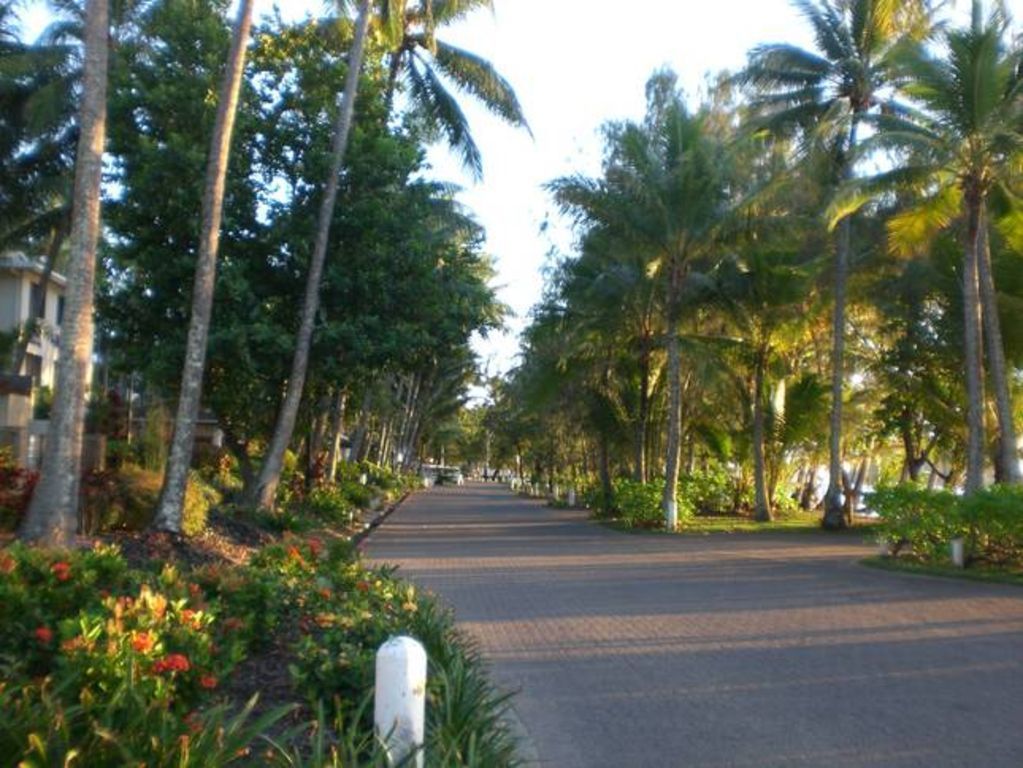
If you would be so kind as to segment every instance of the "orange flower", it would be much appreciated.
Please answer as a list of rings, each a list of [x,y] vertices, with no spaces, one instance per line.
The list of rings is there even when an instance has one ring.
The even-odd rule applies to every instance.
[[[359,580],[355,585],[357,590],[361,592],[368,592],[371,587],[369,583],[363,580]]]
[[[43,645],[49,645],[53,639],[53,631],[45,626],[39,626],[35,631],[35,636],[39,643]]]
[[[217,687],[218,681],[216,677],[212,675],[203,675],[199,681],[201,687],[208,690],[211,690]]]
[[[59,582],[65,582],[71,578],[71,568],[70,564],[64,561],[60,561],[53,564],[50,569]]]
[[[287,551],[288,558],[295,561],[302,562],[304,559],[299,549],[295,546],[290,546]]]
[[[68,653],[77,651],[86,647],[86,640],[80,635],[67,640],[63,641],[61,645],[61,650]]]
[[[5,574],[10,574],[16,569],[17,563],[13,558],[5,553],[0,553],[0,573]]]
[[[200,628],[201,624],[197,617],[196,612],[190,609],[183,609],[180,613],[180,617],[183,624],[187,625],[194,629]]]
[[[170,654],[154,663],[153,668],[154,673],[158,674],[162,674],[166,672],[186,672],[192,667],[187,657],[182,654]]]
[[[132,641],[132,647],[135,652],[142,654],[147,653],[152,650],[154,643],[152,636],[147,632],[142,632],[134,634]]]

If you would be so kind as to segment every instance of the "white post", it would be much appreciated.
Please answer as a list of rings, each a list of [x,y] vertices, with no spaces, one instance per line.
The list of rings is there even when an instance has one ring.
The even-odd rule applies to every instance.
[[[574,508],[576,504],[576,490],[574,486],[570,486],[568,491],[567,498],[567,502],[569,507]]]
[[[367,473],[361,473],[359,477],[359,483],[362,485],[367,485],[368,483],[368,477]]]
[[[423,747],[425,732],[425,704],[427,665],[427,657],[424,647],[412,637],[400,636],[391,639],[381,646],[376,655],[374,717],[375,728],[378,736],[384,743],[391,764],[400,763],[415,751],[413,766],[423,768],[424,762]]]
[[[560,497],[560,486],[556,484],[553,487],[553,500],[557,501]]]
[[[951,552],[951,558],[954,566],[958,568],[965,568],[965,551],[963,538],[958,537],[951,540],[950,544]]]

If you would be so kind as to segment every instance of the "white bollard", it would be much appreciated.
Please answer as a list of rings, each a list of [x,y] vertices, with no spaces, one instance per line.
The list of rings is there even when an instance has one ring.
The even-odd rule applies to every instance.
[[[359,483],[364,486],[368,484],[368,477],[367,473],[361,473],[359,477]]]
[[[560,496],[560,486],[556,484],[553,487],[553,500],[555,501],[559,500]]]
[[[958,568],[965,568],[965,550],[963,538],[958,537],[951,540],[950,544],[951,554],[951,558],[954,566]]]
[[[384,743],[391,764],[400,763],[415,751],[414,764],[417,768],[424,768],[423,746],[425,733],[425,702],[427,671],[427,656],[423,645],[411,637],[401,636],[390,639],[381,646],[376,655],[374,717],[375,728],[378,736]]]
[[[570,486],[568,491],[567,498],[567,503],[569,507],[574,508],[576,504],[576,491],[574,486]]]

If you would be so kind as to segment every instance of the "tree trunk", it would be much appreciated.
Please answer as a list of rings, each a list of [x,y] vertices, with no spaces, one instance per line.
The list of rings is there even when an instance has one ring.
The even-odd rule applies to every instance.
[[[62,225],[53,230],[50,246],[47,250],[46,259],[40,281],[40,289],[38,299],[29,309],[29,322],[32,323],[37,318],[45,318],[45,303],[48,286],[51,279],[60,250],[66,237],[66,233]],[[33,335],[30,328],[26,328],[24,332],[20,334],[14,350],[11,368],[11,372],[15,375],[19,375],[27,353],[27,348]]]
[[[667,349],[668,353],[668,385],[669,389],[668,426],[666,453],[666,469],[665,486],[662,498],[662,508],[665,513],[665,522],[667,530],[674,530],[677,526],[676,492],[679,474],[681,414],[681,365],[677,323],[673,319],[668,325]]]
[[[640,360],[641,369],[639,399],[637,420],[634,437],[635,442],[634,451],[635,455],[634,478],[637,482],[646,483],[648,478],[646,456],[647,429],[649,420],[650,398],[649,393],[650,371],[650,355],[645,338]]]
[[[764,371],[766,364],[766,350],[762,348],[756,351],[753,394],[753,447],[754,469],[754,519],[760,522],[770,522],[772,517],[765,467],[765,430],[763,406]]]
[[[1019,484],[1021,480],[1013,409],[998,310],[998,304],[992,268],[986,206],[982,203],[979,225],[979,239],[980,245],[977,262],[984,335],[986,343],[991,382],[994,392],[999,433],[998,449],[1002,483]]]
[[[328,481],[335,482],[337,475],[337,466],[341,451],[341,443],[343,435],[343,424],[347,395],[344,390],[340,390],[337,394],[331,418],[330,430],[331,440],[327,463]]]
[[[273,507],[285,452],[292,436],[305,382],[316,314],[319,306],[319,293],[341,173],[354,113],[355,101],[371,10],[370,0],[361,0],[352,48],[349,54],[344,92],[334,126],[334,136],[330,169],[319,211],[316,237],[307,279],[300,326],[297,335],[292,367],[288,380],[286,393],[260,473],[256,502],[260,508],[268,509]]]
[[[981,311],[979,292],[978,257],[980,247],[980,199],[977,195],[967,194],[968,240],[964,258],[963,287],[965,368],[967,397],[967,423],[968,433],[965,490],[968,494],[983,488],[983,481],[985,432],[983,411],[985,399],[983,377]]]
[[[851,247],[851,217],[847,216],[840,222],[836,248],[834,279],[834,308],[832,332],[832,353],[831,357],[832,375],[829,450],[829,480],[824,502],[823,528],[833,530],[845,528],[845,520],[841,486],[842,458],[842,413],[843,405],[846,296],[849,254]],[[856,148],[858,123],[854,116],[850,126],[846,153],[842,161],[841,177],[845,181],[851,174],[850,153]]]
[[[93,316],[95,265],[100,226],[102,166],[105,137],[109,25],[107,0],[89,0],[86,7],[83,82],[74,183],[70,257],[65,314],[61,330],[61,353],[58,361],[53,405],[38,485],[19,531],[19,537],[25,540],[55,546],[69,545],[77,526],[85,400],[93,347]]]
[[[599,436],[599,473],[602,491],[603,507],[603,512],[608,513],[613,509],[614,501],[614,494],[611,476],[609,450],[608,439],[606,434],[602,433]]]
[[[207,166],[202,205],[202,225],[193,288],[192,309],[182,373],[181,387],[164,481],[152,527],[157,530],[180,533],[185,496],[193,451],[196,422],[200,408],[205,361],[215,288],[216,264],[218,254],[224,197],[231,145],[251,25],[253,0],[243,0],[239,9],[231,47],[223,79]]]

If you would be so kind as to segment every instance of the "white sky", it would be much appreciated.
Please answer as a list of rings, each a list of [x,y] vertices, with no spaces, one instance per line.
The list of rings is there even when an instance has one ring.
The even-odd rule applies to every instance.
[[[787,0],[635,0],[613,5],[595,0],[495,0],[496,14],[482,11],[458,26],[438,32],[440,38],[488,58],[515,87],[534,136],[508,128],[465,99],[464,107],[484,157],[484,180],[474,185],[461,171],[456,160],[440,147],[429,154],[438,178],[461,183],[465,188],[460,197],[473,210],[488,232],[488,249],[496,261],[500,298],[514,310],[508,333],[477,341],[476,348],[490,363],[490,373],[506,370],[514,363],[517,333],[525,325],[529,309],[539,297],[543,282],[541,271],[552,248],[568,249],[572,236],[554,216],[551,204],[540,186],[555,177],[577,172],[598,173],[601,151],[598,128],[605,120],[642,117],[645,81],[657,67],[673,67],[689,94],[697,93],[706,73],[742,67],[748,50],[760,42],[790,42],[808,47],[811,41],[805,24]],[[322,12],[324,0],[292,0],[278,4],[288,17]],[[25,27],[30,30],[45,27],[47,12],[37,5],[25,12]],[[1023,17],[1023,0],[1008,0],[1007,6],[1017,20]],[[272,0],[258,0],[257,13],[271,10]],[[957,0],[957,13],[968,12],[969,0]],[[540,226],[550,216],[553,225],[541,234]]]

